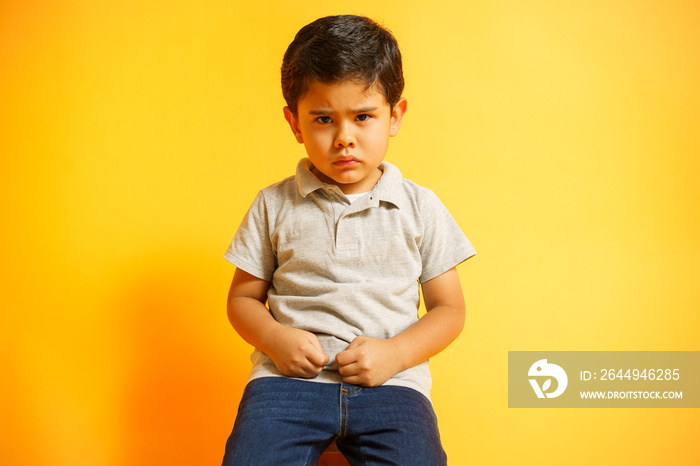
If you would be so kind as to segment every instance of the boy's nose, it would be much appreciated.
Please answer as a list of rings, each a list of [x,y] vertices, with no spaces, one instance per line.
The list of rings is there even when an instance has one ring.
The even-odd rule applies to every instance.
[[[355,147],[355,139],[351,131],[346,125],[342,125],[339,129],[335,139],[335,148],[351,147]]]

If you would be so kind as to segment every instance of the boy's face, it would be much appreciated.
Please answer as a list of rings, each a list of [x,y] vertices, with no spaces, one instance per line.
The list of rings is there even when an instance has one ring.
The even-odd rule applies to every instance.
[[[374,86],[369,88],[351,81],[341,81],[329,84],[313,81],[305,95],[297,103],[298,116],[294,116],[287,106],[283,111],[298,142],[303,143],[310,159],[315,168],[314,173],[323,182],[337,186],[346,194],[369,192],[382,175],[378,168],[385,156],[388,148],[389,138],[397,134],[407,106],[405,99],[401,99],[392,109],[381,92]]]

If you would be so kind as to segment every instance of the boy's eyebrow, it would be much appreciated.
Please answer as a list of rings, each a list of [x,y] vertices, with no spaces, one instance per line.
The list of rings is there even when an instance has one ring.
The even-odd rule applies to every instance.
[[[352,111],[355,113],[367,113],[372,112],[378,109],[378,107],[376,106],[370,106],[366,107],[361,107]]]
[[[318,109],[313,109],[309,110],[309,115],[328,115],[334,113],[332,109],[320,108]],[[366,107],[361,107],[356,109],[352,109],[350,113],[364,113],[373,112],[379,108],[376,106],[368,106]]]

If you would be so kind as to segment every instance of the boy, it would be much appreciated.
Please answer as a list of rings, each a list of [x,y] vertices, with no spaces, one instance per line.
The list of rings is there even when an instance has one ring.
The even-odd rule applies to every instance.
[[[299,162],[295,175],[260,191],[224,256],[237,267],[228,296],[228,316],[235,330],[254,347],[252,370],[226,450],[224,465],[315,464],[321,453],[334,439],[351,464],[445,465],[446,461],[429,395],[431,379],[426,361],[455,339],[464,325],[464,300],[455,266],[476,253],[442,204],[432,192],[402,178],[397,168],[384,161],[390,137],[397,134],[407,107],[399,48],[392,34],[368,18],[353,16],[335,16],[318,19],[300,30],[283,57],[282,84],[286,104],[284,115],[297,141],[304,144],[308,157]],[[428,312],[418,320],[419,286]]]

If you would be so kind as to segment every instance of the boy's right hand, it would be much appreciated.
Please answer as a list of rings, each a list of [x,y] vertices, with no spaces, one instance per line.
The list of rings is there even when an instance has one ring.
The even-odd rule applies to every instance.
[[[267,337],[265,352],[273,361],[279,372],[286,376],[308,378],[313,378],[321,372],[329,360],[329,355],[324,353],[318,338],[312,333],[304,330],[278,325]]]

